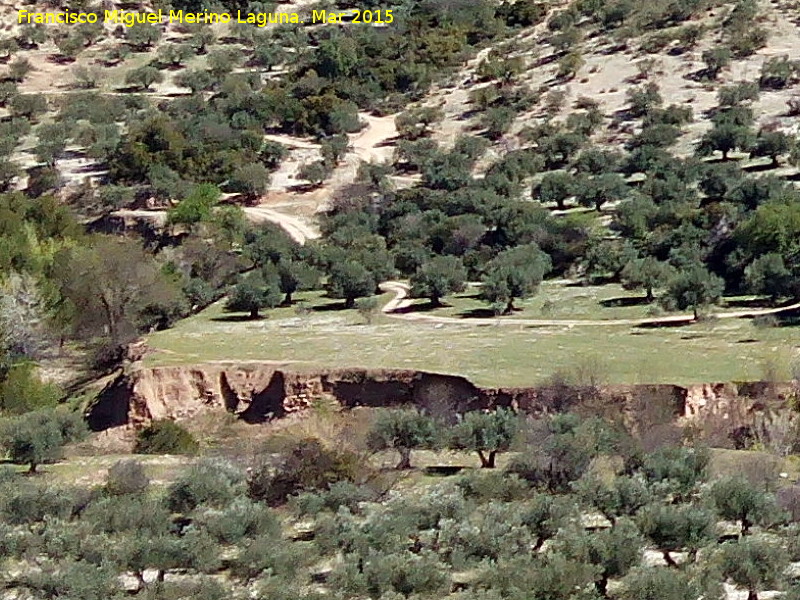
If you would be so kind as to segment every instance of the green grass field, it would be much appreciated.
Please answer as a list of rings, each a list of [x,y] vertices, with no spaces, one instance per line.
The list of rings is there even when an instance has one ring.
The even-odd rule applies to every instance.
[[[261,360],[294,362],[299,366],[398,368],[420,369],[463,375],[483,386],[524,386],[538,383],[556,372],[590,371],[607,383],[689,383],[761,379],[765,377],[788,378],[799,353],[797,327],[756,328],[749,319],[710,320],[686,326],[653,329],[624,326],[560,326],[493,325],[445,324],[403,321],[380,315],[369,325],[354,311],[337,310],[341,302],[323,298],[320,291],[298,295],[307,309],[283,308],[267,311],[263,320],[247,321],[224,312],[221,302],[165,331],[155,333],[148,337],[153,352],[144,360],[149,366],[188,364],[212,361],[250,361]],[[588,298],[573,302],[573,313],[595,318]],[[540,318],[530,306],[519,315]],[[620,290],[608,289],[607,293],[614,297]],[[566,306],[556,314],[566,316]],[[616,319],[623,313],[611,309]]]
[[[503,318],[522,319],[608,320],[653,318],[667,314],[657,303],[646,303],[644,292],[625,290],[620,284],[590,285],[571,285],[561,281],[547,281],[542,284],[538,294],[528,299],[515,302],[515,307],[523,309]],[[489,306],[478,297],[480,287],[472,284],[464,292],[448,297],[445,306],[436,310],[435,315],[465,319],[492,316]],[[756,300],[754,296],[728,297],[725,304],[714,308],[712,312],[723,312],[747,308],[748,303]],[[429,304],[426,300],[415,300],[415,307],[424,312]]]

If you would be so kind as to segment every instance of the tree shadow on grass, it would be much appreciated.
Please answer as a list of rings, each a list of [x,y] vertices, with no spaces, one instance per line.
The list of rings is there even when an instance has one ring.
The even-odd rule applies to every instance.
[[[758,298],[752,299],[730,300],[726,301],[727,307],[744,308],[777,308],[780,306],[774,304],[767,298]]]
[[[741,167],[741,170],[748,173],[754,173],[763,172],[767,171],[774,170],[781,165],[776,166],[770,162],[765,164],[758,164]]]
[[[673,321],[661,321],[642,323],[635,325],[636,328],[645,329],[676,328],[682,327],[694,324],[697,322],[689,316],[685,320]]]
[[[346,310],[347,308],[346,304],[344,300],[340,301],[331,302],[321,305],[317,305],[310,307],[310,310],[317,312],[325,312]]]
[[[618,297],[602,300],[598,303],[605,307],[629,307],[646,305],[650,303],[646,297]]]
[[[432,302],[428,301],[423,303],[418,303],[396,309],[397,310],[391,311],[396,314],[407,314],[421,312],[429,312],[439,308],[451,306],[445,303],[441,303],[435,306]]]
[[[213,317],[209,320],[216,322],[255,322],[260,321],[266,319],[266,316],[260,315],[254,318],[247,314],[232,314],[223,316]]]

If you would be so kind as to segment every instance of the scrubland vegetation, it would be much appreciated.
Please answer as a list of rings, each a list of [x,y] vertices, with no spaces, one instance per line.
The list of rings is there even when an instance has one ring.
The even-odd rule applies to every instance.
[[[738,590],[752,598],[777,589],[794,598],[799,490],[780,473],[799,442],[796,418],[765,420],[754,426],[732,430],[730,421],[706,419],[683,429],[676,424],[669,398],[642,397],[622,419],[617,408],[592,402],[592,390],[564,387],[559,397],[566,412],[533,418],[504,409],[464,414],[419,408],[382,409],[355,416],[320,413],[312,417],[325,437],[308,437],[313,429],[276,432],[270,443],[251,457],[224,453],[185,461],[166,481],[150,482],[146,459],[124,459],[110,467],[102,485],[59,484],[48,472],[29,478],[6,467],[2,472],[0,512],[4,588],[26,597],[112,598],[133,595],[148,598],[404,598],[679,599],[723,598]],[[163,433],[161,451],[185,451],[187,431],[180,435]],[[733,463],[708,445],[733,448]],[[420,470],[416,455],[423,453],[428,466]],[[144,429],[138,443],[155,437]],[[400,457],[395,467],[381,466]]]
[[[800,151],[794,119],[800,114],[797,6],[781,0],[536,1],[404,0],[398,4],[356,6],[394,9],[391,25],[279,25],[16,26],[8,15],[0,36],[0,440],[8,464],[0,473],[0,594],[10,599],[209,598],[536,600],[686,600],[799,598],[800,524],[797,327],[800,295]],[[135,366],[258,359],[328,366],[406,367],[463,374],[491,386],[547,384],[541,410],[529,415],[509,409],[467,413],[428,406],[340,413],[314,406],[288,424],[251,425],[232,439],[209,439],[189,420],[140,423],[128,457],[110,467],[96,455],[113,434],[88,434],[81,411],[110,374]],[[767,384],[744,418],[735,410],[685,419],[681,407],[641,392],[626,407],[604,405],[599,390],[606,383],[685,383],[763,379]],[[308,11],[353,9],[354,3],[153,1],[121,3],[126,10]],[[104,5],[74,0],[68,9],[102,13]],[[260,440],[247,452],[233,451],[249,434]],[[36,10],[64,10],[66,5],[35,3]]]

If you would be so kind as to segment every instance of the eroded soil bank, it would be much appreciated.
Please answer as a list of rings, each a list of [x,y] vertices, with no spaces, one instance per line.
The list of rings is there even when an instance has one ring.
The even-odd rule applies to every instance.
[[[376,407],[412,403],[445,414],[504,406],[532,413],[563,410],[577,404],[596,403],[622,411],[630,410],[636,404],[658,402],[670,408],[676,419],[688,419],[714,415],[733,424],[748,421],[747,416],[761,407],[765,398],[780,402],[791,396],[793,388],[790,384],[744,383],[714,383],[688,386],[666,385],[640,385],[589,387],[553,385],[525,388],[480,388],[464,377],[413,370],[367,369],[363,368],[304,370],[273,363],[247,363],[243,364],[206,364],[188,367],[132,368],[120,374],[105,387],[87,411],[88,422],[94,431],[124,426],[139,427],[154,419],[168,418],[182,420],[209,411],[228,411],[253,424],[311,408],[317,403],[336,403],[347,408],[366,406]]]

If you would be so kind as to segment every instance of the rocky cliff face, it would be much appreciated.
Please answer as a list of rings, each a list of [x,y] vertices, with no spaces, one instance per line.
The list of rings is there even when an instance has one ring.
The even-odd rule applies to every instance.
[[[778,385],[766,390],[766,384],[705,384],[685,387],[672,385],[608,386],[598,390],[561,387],[511,388],[482,388],[459,376],[408,370],[346,369],[299,370],[272,363],[248,363],[233,365],[201,365],[193,367],[134,368],[121,374],[102,391],[87,413],[90,427],[96,431],[122,426],[140,427],[154,419],[186,419],[205,411],[226,411],[237,414],[248,422],[257,423],[307,409],[317,402],[335,402],[346,408],[361,406],[387,406],[412,403],[444,415],[452,415],[459,412],[505,406],[531,413],[556,411],[587,402],[597,402],[623,411],[631,406],[635,398],[652,397],[668,402],[676,418],[690,420],[713,414],[740,423],[758,404],[757,400],[769,391],[773,398],[787,397],[791,389],[788,385]]]

